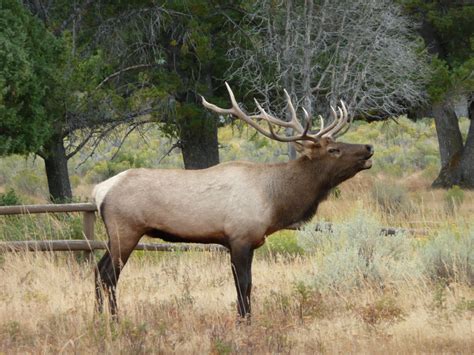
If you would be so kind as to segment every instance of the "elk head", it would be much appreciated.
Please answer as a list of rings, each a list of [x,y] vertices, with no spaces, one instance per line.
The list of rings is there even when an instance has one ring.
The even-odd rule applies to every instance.
[[[203,106],[215,112],[222,114],[230,114],[244,121],[266,137],[282,142],[292,142],[303,159],[311,161],[320,168],[320,172],[327,174],[330,178],[329,185],[334,186],[350,178],[360,171],[371,168],[372,163],[370,159],[374,152],[372,145],[358,144],[352,144],[336,142],[336,137],[343,135],[348,130],[351,123],[346,107],[343,100],[337,110],[331,106],[332,123],[325,127],[324,120],[320,115],[321,128],[312,134],[311,129],[312,121],[304,107],[305,125],[300,124],[290,97],[286,90],[284,91],[291,116],[290,121],[285,121],[267,113],[258,102],[254,99],[260,113],[256,115],[248,115],[241,110],[230,87],[226,81],[226,86],[233,106],[228,109],[224,109],[208,102],[202,97]],[[282,136],[275,132],[273,125],[293,129],[294,136]],[[257,121],[265,121],[268,126],[268,131],[259,125]]]

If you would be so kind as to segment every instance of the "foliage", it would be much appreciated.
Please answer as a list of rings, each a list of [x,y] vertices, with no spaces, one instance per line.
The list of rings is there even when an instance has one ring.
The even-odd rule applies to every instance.
[[[5,193],[1,194],[0,195],[0,206],[18,205],[22,204],[21,198],[18,196],[14,189],[10,188]]]
[[[58,96],[61,79],[56,69],[62,64],[62,43],[49,33],[41,22],[30,14],[18,0],[4,0],[0,12],[0,88],[0,114],[2,118],[0,122],[0,155],[15,153],[24,153],[38,150],[50,135],[52,130],[52,123],[60,117],[62,109]]]
[[[455,282],[463,282],[469,285],[474,285],[474,228],[470,227],[456,229],[454,226],[450,229],[442,230],[428,241],[422,250],[422,259],[426,275],[434,281]]]
[[[425,43],[429,46],[439,46],[437,56],[432,61],[433,72],[428,87],[428,92],[433,102],[444,100],[446,95],[454,95],[471,92],[474,87],[474,78],[472,74],[474,67],[474,21],[474,8],[467,3],[465,4],[440,0],[400,0],[407,11],[434,28],[436,39],[436,43]]]
[[[264,245],[258,252],[266,255],[270,255],[280,254],[290,256],[301,255],[304,251],[298,244],[296,232],[288,231],[281,231],[268,237]]]

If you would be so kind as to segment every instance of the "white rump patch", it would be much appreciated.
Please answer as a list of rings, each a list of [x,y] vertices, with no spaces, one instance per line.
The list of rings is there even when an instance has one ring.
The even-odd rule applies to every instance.
[[[125,176],[127,172],[128,171],[124,171],[96,185],[93,190],[92,195],[93,198],[96,204],[99,214],[100,216],[100,208],[107,194],[110,190],[110,189],[121,181]]]

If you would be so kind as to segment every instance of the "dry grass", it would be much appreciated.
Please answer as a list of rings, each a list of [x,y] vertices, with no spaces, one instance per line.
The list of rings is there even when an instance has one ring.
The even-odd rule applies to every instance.
[[[415,352],[471,353],[474,347],[473,312],[472,305],[463,309],[460,305],[474,297],[473,290],[460,284],[441,288],[428,284],[403,284],[381,290],[368,286],[362,290],[344,294],[334,292],[322,293],[307,285],[316,272],[310,256],[287,258],[282,257],[266,258],[258,255],[254,265],[254,315],[251,325],[237,324],[235,310],[235,294],[227,255],[206,253],[164,254],[142,254],[136,253],[126,268],[119,284],[119,299],[121,318],[117,325],[106,317],[99,317],[93,313],[93,279],[91,265],[77,263],[73,258],[48,254],[12,254],[4,256],[0,272],[0,353],[105,353],[210,353],[215,354],[238,353],[333,353],[337,352],[376,353],[411,353]]]
[[[388,226],[435,230],[442,226],[458,223],[472,223],[472,217],[474,213],[474,191],[464,190],[464,201],[452,211],[447,208],[445,198],[447,191],[431,189],[431,180],[418,173],[398,181],[385,175],[371,176],[360,174],[340,185],[341,199],[331,198],[320,206],[316,219],[324,219],[330,221],[337,221],[344,220],[348,214],[353,213],[355,204],[357,204],[377,215],[378,219]],[[387,187],[398,185],[404,189],[406,196],[406,206],[399,211],[384,211],[371,194],[377,182]]]

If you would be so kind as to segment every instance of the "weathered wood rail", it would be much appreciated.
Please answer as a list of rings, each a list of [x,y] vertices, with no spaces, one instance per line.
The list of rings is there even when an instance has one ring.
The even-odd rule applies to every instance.
[[[72,203],[70,204],[54,204],[32,205],[6,206],[0,206],[0,215],[24,215],[48,213],[58,213],[83,212],[83,232],[84,240],[39,240],[17,241],[8,241],[0,242],[0,252],[17,251],[82,251],[88,254],[95,250],[102,250],[107,249],[107,242],[95,240],[94,230],[97,208],[95,204],[91,203]],[[218,245],[199,245],[189,244],[183,245],[179,244],[151,243],[146,244],[140,243],[136,246],[135,250],[155,251],[227,251],[225,247]]]

